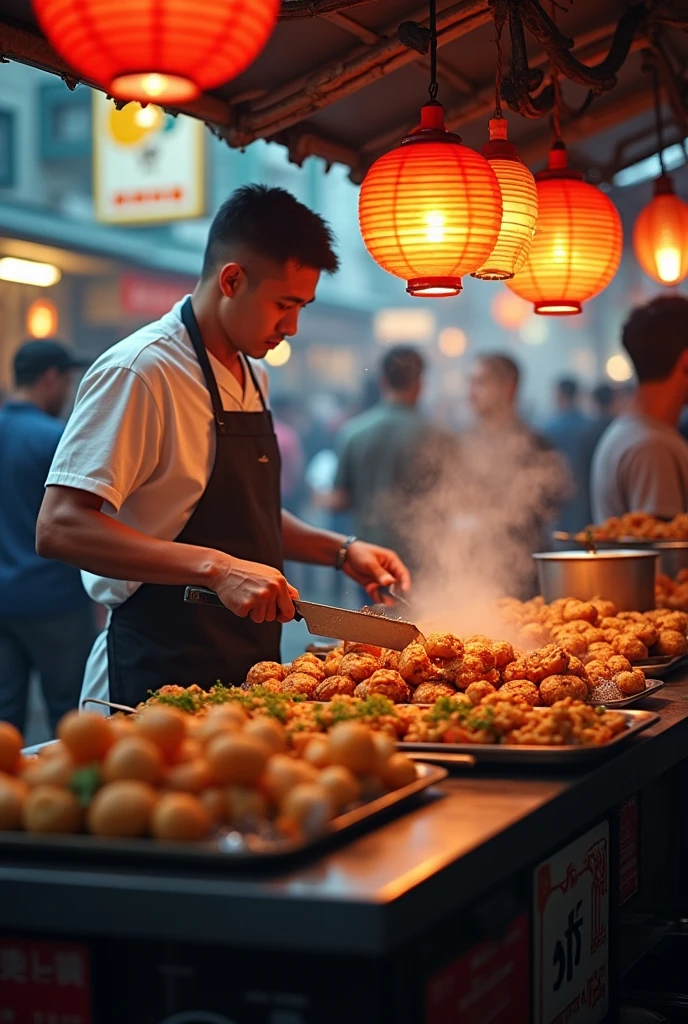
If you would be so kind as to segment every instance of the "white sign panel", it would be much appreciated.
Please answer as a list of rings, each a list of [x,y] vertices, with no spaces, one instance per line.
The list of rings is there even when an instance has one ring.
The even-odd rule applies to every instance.
[[[608,962],[609,896],[609,825],[605,821],[537,866],[534,878],[534,950],[533,961],[534,983],[534,1019],[537,1024],[595,1024],[603,1019],[608,1009],[609,997]]]
[[[93,173],[96,219],[108,223],[147,223],[197,217],[204,213],[204,125],[198,120],[182,115],[172,117],[153,104],[143,107],[136,103],[129,103],[120,110],[103,93],[93,90]]]

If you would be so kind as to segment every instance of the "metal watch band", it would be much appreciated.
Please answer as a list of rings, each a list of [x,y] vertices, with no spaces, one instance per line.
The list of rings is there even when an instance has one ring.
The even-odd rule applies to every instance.
[[[335,567],[338,571],[342,569],[346,561],[349,547],[358,539],[357,537],[352,535],[345,539],[337,553],[335,564]]]

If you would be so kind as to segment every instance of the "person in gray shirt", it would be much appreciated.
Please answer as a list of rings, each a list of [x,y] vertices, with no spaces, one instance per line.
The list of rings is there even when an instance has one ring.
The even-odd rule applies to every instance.
[[[648,304],[633,310],[623,329],[622,342],[634,366],[639,386],[630,410],[612,422],[602,436],[595,451],[591,473],[592,512],[596,523],[634,511],[641,511],[667,520],[688,511],[688,445],[677,430],[681,410],[688,399],[688,299],[678,296],[657,298]]]

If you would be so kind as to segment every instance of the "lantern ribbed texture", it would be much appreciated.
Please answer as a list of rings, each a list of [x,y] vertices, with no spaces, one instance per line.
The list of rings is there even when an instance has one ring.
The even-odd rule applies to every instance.
[[[496,245],[489,257],[473,276],[482,280],[507,280],[524,266],[529,253],[537,221],[538,201],[536,184],[532,174],[519,158],[516,147],[507,140],[507,120],[500,117],[489,120],[490,140],[483,148],[482,153],[496,174],[500,187],[503,205],[502,221]]]
[[[644,272],[659,284],[672,285],[680,283],[688,274],[688,205],[674,193],[669,175],[663,175],[655,182],[655,195],[649,204],[642,210],[635,223],[633,235],[633,245],[636,258]]]
[[[42,29],[56,50],[80,74],[103,87],[112,95],[120,99],[174,103],[188,101],[204,90],[211,89],[236,76],[252,62],[265,45],[275,25],[280,0],[114,0],[33,0],[33,5]]]
[[[497,178],[487,162],[480,154],[462,145],[460,138],[445,131],[441,104],[429,103],[422,109],[421,126],[397,148],[378,159],[370,169],[361,187],[359,199],[359,220],[362,237],[371,256],[386,271],[407,281],[407,289],[411,294],[432,297],[455,295],[461,290],[461,277],[480,267],[494,247],[501,222],[502,204]]]
[[[582,303],[601,292],[613,278],[621,258],[623,242],[622,226],[618,212],[609,198],[597,188],[584,182],[581,175],[569,168],[565,149],[562,143],[556,143],[550,151],[548,169],[535,175],[539,203],[537,227],[528,258],[522,270],[506,283],[509,288],[524,299],[533,302],[536,314],[568,315],[581,313]]]

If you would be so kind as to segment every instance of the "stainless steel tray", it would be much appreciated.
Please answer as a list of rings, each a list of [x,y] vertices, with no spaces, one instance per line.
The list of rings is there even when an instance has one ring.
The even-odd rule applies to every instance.
[[[627,721],[627,729],[607,743],[599,746],[549,746],[494,744],[397,743],[397,748],[405,753],[413,752],[440,755],[444,752],[448,755],[464,754],[473,755],[478,764],[525,765],[553,765],[570,768],[587,767],[590,763],[604,758],[613,753],[631,737],[659,722],[659,714],[645,711],[622,711]],[[442,759],[436,756],[433,763],[444,763]],[[447,764],[452,765],[449,758]]]
[[[585,703],[595,706],[603,706],[611,710],[616,710],[631,706],[638,703],[664,687],[664,681],[653,679],[646,679],[646,687],[644,691],[633,695],[615,699],[595,700],[593,696],[586,698]]]
[[[197,843],[175,843],[146,839],[126,839],[104,838],[87,835],[42,835],[23,832],[0,831],[0,858],[19,854],[54,861],[60,858],[70,862],[103,863],[136,863],[148,866],[230,870],[245,869],[258,865],[274,866],[316,849],[370,824],[387,812],[400,808],[420,793],[444,780],[448,774],[446,770],[433,764],[416,763],[417,777],[414,782],[334,818],[326,832],[310,840],[278,839],[256,835],[244,835],[226,830],[212,839]]]
[[[633,668],[639,668],[647,673],[651,673],[655,676],[659,676],[666,675],[682,662],[686,659],[686,655],[673,657],[663,656],[658,656],[650,657],[644,661],[631,663]]]

